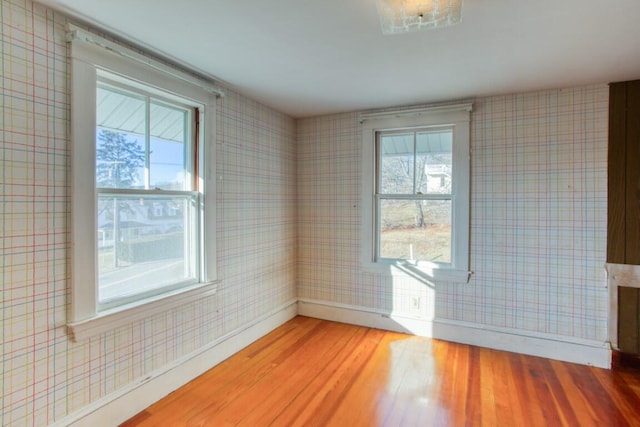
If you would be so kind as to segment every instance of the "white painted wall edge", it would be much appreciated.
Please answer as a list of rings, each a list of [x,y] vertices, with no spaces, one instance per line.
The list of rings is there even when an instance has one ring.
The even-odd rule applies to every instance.
[[[340,304],[324,301],[300,298],[298,306],[298,314],[328,320],[435,338],[455,342],[558,360],[610,369],[611,365],[611,351],[609,343],[505,328],[491,327],[484,325],[440,319],[433,320],[422,317],[414,317],[404,314],[397,314],[365,307]]]
[[[196,351],[176,360],[151,374],[104,397],[52,424],[53,427],[71,426],[78,427],[92,427],[106,425],[118,425],[145,409],[149,406],[226,359],[296,316],[297,312],[296,300],[292,300],[278,308],[223,336]]]

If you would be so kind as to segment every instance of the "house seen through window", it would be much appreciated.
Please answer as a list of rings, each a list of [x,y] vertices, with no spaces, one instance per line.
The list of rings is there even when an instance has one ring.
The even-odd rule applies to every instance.
[[[196,134],[195,125],[197,109],[181,103],[173,97],[165,99],[155,93],[148,92],[138,84],[129,86],[120,79],[116,82],[109,79],[108,73],[100,73],[97,87],[96,102],[96,156],[98,301],[101,306],[114,305],[199,281],[198,250],[198,194],[196,190]]]
[[[452,141],[453,129],[449,127],[433,127],[417,130],[401,131],[386,131],[377,133],[377,180],[376,184],[377,226],[377,258],[423,261],[427,261],[449,264],[452,258]]]

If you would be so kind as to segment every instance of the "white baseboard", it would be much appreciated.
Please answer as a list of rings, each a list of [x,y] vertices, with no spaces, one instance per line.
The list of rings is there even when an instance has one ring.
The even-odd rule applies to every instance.
[[[297,312],[297,305],[295,300],[290,302],[242,327],[222,337],[193,353],[179,359],[146,377],[123,388],[54,423],[55,427],[70,426],[78,427],[113,426],[118,425],[140,412],[149,406],[221,362],[284,323],[296,316]]]
[[[611,350],[608,343],[574,338],[505,328],[491,327],[470,323],[454,321],[443,319],[434,319],[433,324],[433,337],[439,339],[466,344],[518,353],[609,369],[611,368]]]
[[[304,316],[368,327],[428,337],[432,337],[432,323],[430,319],[426,319],[417,315],[413,316],[404,314],[400,315],[366,307],[341,304],[324,301],[300,298],[298,302],[298,314]]]
[[[548,334],[536,333],[512,329],[492,327],[470,323],[437,319],[433,320],[390,313],[369,308],[308,299],[299,299],[297,314],[328,320],[435,338],[455,342],[506,351],[610,369],[611,365],[611,351],[608,343],[573,338]]]

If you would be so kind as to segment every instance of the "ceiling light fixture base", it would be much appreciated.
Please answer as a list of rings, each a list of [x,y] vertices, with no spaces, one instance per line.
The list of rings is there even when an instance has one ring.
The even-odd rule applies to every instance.
[[[377,7],[383,34],[396,34],[427,29],[445,27],[457,24],[461,21],[462,0],[377,0]]]

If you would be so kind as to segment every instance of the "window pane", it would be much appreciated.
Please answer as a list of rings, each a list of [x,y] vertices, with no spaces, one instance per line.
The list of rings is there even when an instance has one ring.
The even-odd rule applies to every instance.
[[[378,192],[384,194],[413,194],[414,190],[413,186],[414,162],[414,142],[413,133],[408,134],[381,135],[380,140],[379,155],[380,187]]]
[[[97,90],[97,105],[96,180],[98,188],[144,188],[144,174],[146,159],[145,139],[146,119],[145,98],[107,87],[100,86]]]
[[[416,147],[417,157],[416,161],[417,177],[417,191],[423,194],[450,194],[452,187],[452,130],[438,130],[440,131],[420,132],[416,134]]]
[[[451,200],[446,200],[380,200],[380,227],[379,258],[401,259],[447,263],[451,263]]]
[[[99,302],[104,303],[114,298],[125,298],[145,293],[149,293],[173,285],[197,281],[197,270],[195,253],[196,229],[189,226],[196,204],[195,196],[166,197],[162,196],[148,196],[140,197],[107,195],[101,194],[98,199],[98,227],[97,234],[99,282]]]
[[[190,168],[186,161],[187,154],[184,143],[188,140],[188,123],[189,113],[186,109],[176,108],[158,103],[152,102],[150,106],[150,187],[171,190],[190,190],[192,186],[187,181],[188,177],[184,170]]]
[[[144,140],[138,136],[133,134],[98,128],[97,137],[96,160],[96,182],[98,188],[122,188],[137,189],[144,188],[144,177],[145,157]]]

